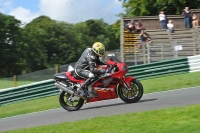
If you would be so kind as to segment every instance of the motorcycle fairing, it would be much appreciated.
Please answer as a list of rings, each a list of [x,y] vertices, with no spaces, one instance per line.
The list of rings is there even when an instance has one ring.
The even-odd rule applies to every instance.
[[[71,76],[71,72],[65,72],[65,74],[72,82],[77,83],[83,83],[84,81],[84,79],[80,79],[82,80],[78,79],[75,79],[73,76],[72,74]]]
[[[100,79],[90,86],[88,88],[90,91],[91,89],[96,92],[97,92],[98,96],[99,97],[94,98],[90,98],[87,102],[87,103],[92,102],[103,100],[111,99],[116,98],[118,98],[118,96],[116,92],[116,89],[115,88],[117,87],[118,83],[115,78],[108,76],[109,77],[104,77]],[[108,80],[106,81],[107,85],[105,87],[104,85],[104,80]]]
[[[131,81],[136,79],[136,78],[132,76],[128,76],[124,78],[124,80],[128,86],[129,88],[130,86]]]
[[[108,77],[106,78],[102,81],[102,82],[104,86],[104,87],[108,87],[106,86],[114,79],[112,77]]]

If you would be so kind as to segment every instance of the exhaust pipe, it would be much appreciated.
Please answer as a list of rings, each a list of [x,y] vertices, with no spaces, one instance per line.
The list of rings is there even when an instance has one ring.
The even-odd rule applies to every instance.
[[[74,91],[68,88],[67,87],[65,84],[61,83],[55,82],[55,86],[60,89],[70,94],[70,95],[74,95],[86,100],[86,98],[79,95],[75,93],[74,92]]]

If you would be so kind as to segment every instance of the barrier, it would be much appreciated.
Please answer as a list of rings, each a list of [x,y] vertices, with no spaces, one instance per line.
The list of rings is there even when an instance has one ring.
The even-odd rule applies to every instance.
[[[128,76],[133,76],[141,80],[142,79],[146,79],[154,77],[158,77],[159,76],[173,74],[184,73],[189,72],[189,68],[188,59],[186,58],[178,58],[180,59],[175,59],[163,61],[152,63],[140,65],[132,66],[129,67],[129,73],[125,75]]]
[[[195,56],[188,57],[187,56],[189,65],[190,71],[188,72],[195,72],[200,71],[200,55]]]
[[[31,84],[21,86],[14,88],[0,90],[0,105],[3,105],[13,103],[20,101],[31,100],[33,99],[45,97],[55,95],[59,93],[59,89],[57,89],[54,85],[54,80],[52,79],[48,80],[46,80],[44,81],[38,82]]]
[[[129,66],[129,73],[125,75],[127,76],[133,76],[139,79],[140,80],[167,75],[171,75],[183,73],[200,71],[200,55],[196,56],[193,56],[185,58],[181,58],[177,59],[163,61],[146,64],[143,65]],[[54,80],[52,79],[48,79],[50,80],[47,80],[30,84],[14,88],[0,90],[0,106],[2,105],[14,103],[16,102],[29,100],[39,98],[56,95],[59,93],[59,89],[57,89],[54,85]]]

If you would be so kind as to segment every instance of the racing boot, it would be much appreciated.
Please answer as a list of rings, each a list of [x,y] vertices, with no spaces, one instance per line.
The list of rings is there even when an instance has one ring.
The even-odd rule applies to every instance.
[[[88,95],[88,94],[86,90],[86,85],[87,87],[90,83],[91,85],[91,80],[94,78],[88,78],[88,80],[87,78],[83,84],[82,84],[80,89],[77,91],[79,95],[80,95],[86,98]]]
[[[86,98],[88,95],[84,86],[80,86],[82,87],[77,90],[78,95],[80,95]]]

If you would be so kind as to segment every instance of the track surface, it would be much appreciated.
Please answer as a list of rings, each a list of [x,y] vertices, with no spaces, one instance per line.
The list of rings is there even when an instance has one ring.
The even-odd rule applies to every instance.
[[[61,123],[62,122],[76,121],[95,117],[100,116],[109,116],[118,114],[122,114],[130,112],[138,112],[158,109],[172,107],[183,106],[193,104],[200,104],[200,87],[194,87],[192,88],[175,90],[148,94],[144,95],[140,101],[136,103],[131,104],[127,104],[122,101],[119,99],[108,100],[94,103],[90,103],[83,105],[83,106],[79,111],[69,112],[61,108],[39,112],[32,113],[23,115],[5,118],[0,119],[0,132],[10,130],[18,129],[23,128],[27,128],[45,125]]]

